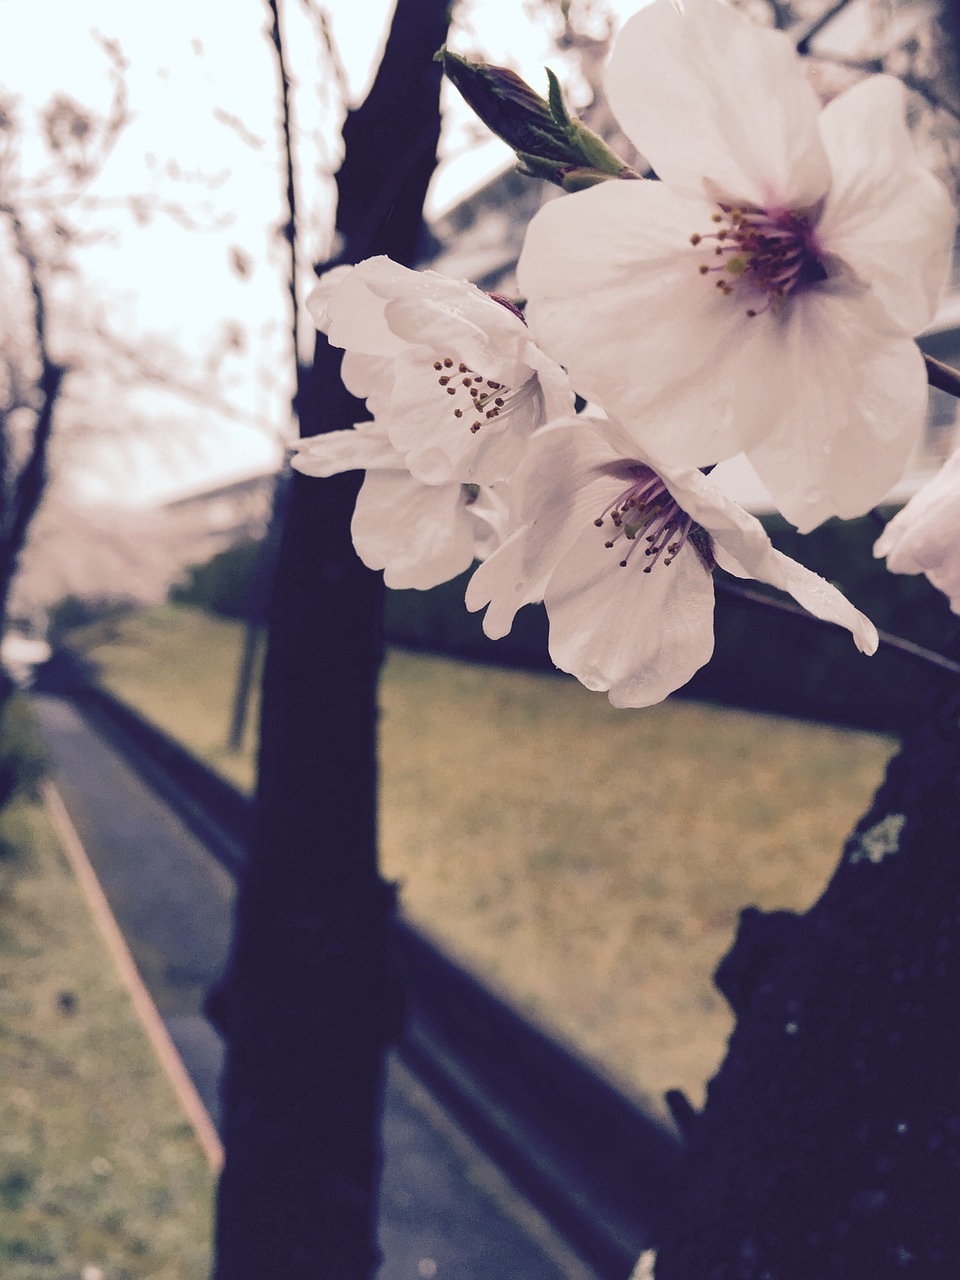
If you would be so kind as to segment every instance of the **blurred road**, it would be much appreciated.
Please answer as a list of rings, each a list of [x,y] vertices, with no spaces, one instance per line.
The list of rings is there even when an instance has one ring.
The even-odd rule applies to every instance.
[[[222,968],[228,948],[234,887],[231,877],[113,749],[87,723],[66,699],[38,695],[33,698],[53,765],[54,780],[153,999],[207,1109],[216,1122],[222,1043],[201,1012],[203,996]],[[482,1280],[596,1280],[559,1237],[460,1130],[395,1055],[389,1063],[382,1137],[384,1151],[379,1240],[384,1259],[378,1280]]]

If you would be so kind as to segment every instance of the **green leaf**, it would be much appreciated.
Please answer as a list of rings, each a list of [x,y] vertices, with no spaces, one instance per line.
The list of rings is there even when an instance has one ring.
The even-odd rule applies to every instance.
[[[572,120],[565,103],[561,86],[557,77],[551,69],[545,68],[548,79],[549,88],[548,93],[550,110],[555,121],[562,126],[565,134]]]

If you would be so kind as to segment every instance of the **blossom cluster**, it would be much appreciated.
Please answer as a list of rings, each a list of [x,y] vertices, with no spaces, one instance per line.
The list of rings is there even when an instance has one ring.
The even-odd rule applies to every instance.
[[[525,310],[466,283],[374,258],[325,277],[307,303],[317,325],[344,354],[342,376],[350,392],[365,399],[372,421],[302,441],[293,466],[313,476],[360,468],[366,472],[351,527],[358,554],[393,587],[430,588],[478,563],[465,596],[492,638],[505,635],[522,605],[543,601],[548,612],[552,661],[619,706],[647,706],[684,684],[712,655],[714,571],[761,581],[787,593],[813,614],[847,628],[861,652],[877,648],[876,629],[835,587],[775,549],[759,521],[729,498],[710,475],[715,465],[743,452],[760,475],[779,510],[803,532],[832,516],[854,517],[875,506],[901,476],[922,429],[927,393],[925,365],[914,338],[932,318],[949,263],[956,215],[946,191],[917,158],[906,127],[902,85],[874,75],[821,106],[790,43],[781,33],[757,27],[719,0],[656,0],[625,24],[609,62],[605,86],[613,112],[657,177],[608,180],[546,203],[528,229],[517,272]]]

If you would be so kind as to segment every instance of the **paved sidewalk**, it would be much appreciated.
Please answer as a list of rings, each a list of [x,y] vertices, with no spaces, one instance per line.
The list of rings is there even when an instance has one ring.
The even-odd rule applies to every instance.
[[[207,1109],[216,1122],[218,1109],[217,1088],[222,1058],[221,1040],[201,1013],[203,994],[219,973],[227,954],[234,886],[228,874],[110,746],[93,731],[67,700],[39,695],[34,700],[54,767],[54,780],[149,991]],[[383,1131],[384,1159],[379,1234],[384,1260],[378,1280],[593,1280],[593,1273],[584,1268],[551,1229],[471,1143],[396,1057],[389,1063]]]

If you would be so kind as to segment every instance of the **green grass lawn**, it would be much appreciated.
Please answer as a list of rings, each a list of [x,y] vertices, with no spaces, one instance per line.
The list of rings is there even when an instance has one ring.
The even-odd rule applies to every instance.
[[[894,746],[890,739],[679,700],[641,711],[618,711],[571,680],[394,651],[385,664],[381,693],[381,823],[383,872],[402,883],[401,905],[412,919],[496,986],[657,1107],[664,1089],[682,1086],[696,1101],[722,1055],[732,1020],[710,981],[715,965],[730,943],[741,906],[803,909],[816,897],[837,860],[844,837],[871,797]],[[193,610],[169,606],[123,621],[106,642],[94,627],[76,638],[100,665],[105,684],[242,785],[252,782],[252,757],[230,760],[224,751],[240,630]]]
[[[0,1275],[5,1280],[200,1280],[209,1274],[213,1176],[159,1064],[43,810],[35,803],[19,802],[0,816],[0,1084]]]

